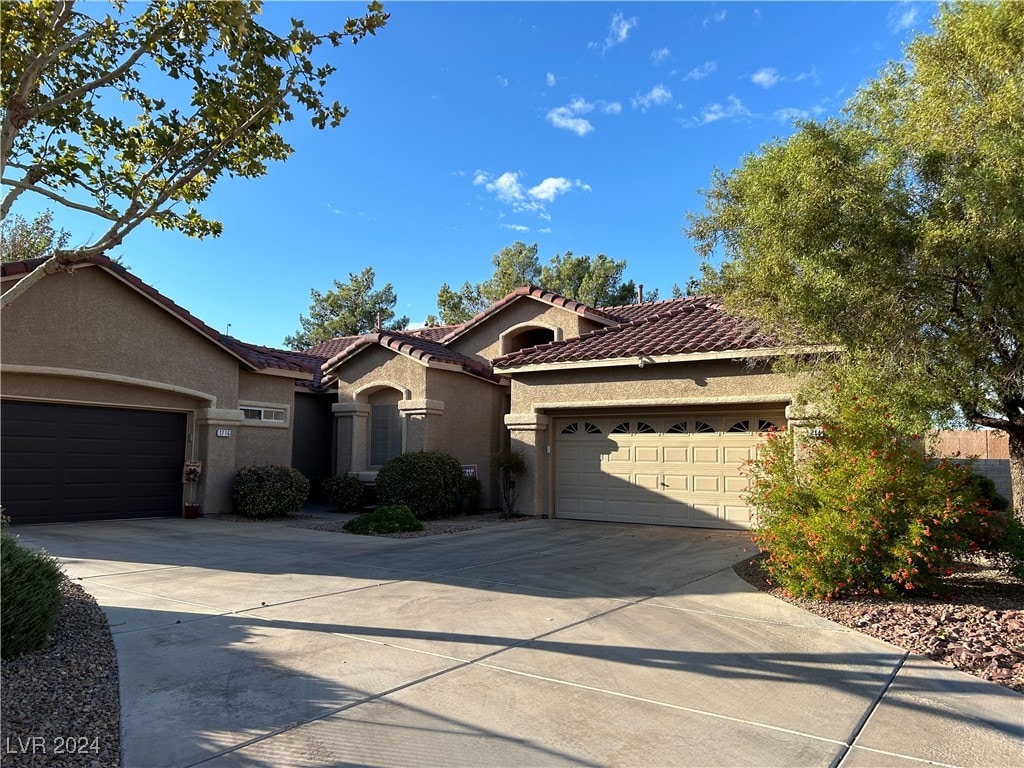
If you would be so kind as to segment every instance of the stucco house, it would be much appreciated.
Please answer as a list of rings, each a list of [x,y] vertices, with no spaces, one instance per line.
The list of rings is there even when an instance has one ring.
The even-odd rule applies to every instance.
[[[776,343],[708,298],[685,298],[615,307],[594,308],[535,286],[522,286],[462,325],[338,338],[299,353],[257,347],[221,334],[107,259],[97,258],[67,274],[49,275],[3,310],[3,487],[14,520],[89,519],[179,512],[182,497],[181,466],[185,458],[204,461],[202,479],[195,491],[207,514],[229,511],[231,481],[238,467],[256,463],[291,463],[309,476],[351,472],[370,483],[383,463],[402,452],[443,449],[478,471],[485,508],[499,503],[489,457],[498,448],[513,447],[525,456],[528,470],[520,482],[520,511],[553,517],[728,528],[749,526],[741,464],[754,455],[765,430],[784,426],[795,382],[770,370],[769,362],[783,352]],[[162,480],[139,462],[144,447],[161,455]],[[4,265],[4,288],[35,265]],[[114,502],[115,485],[131,488]],[[87,486],[107,484],[90,497]]]

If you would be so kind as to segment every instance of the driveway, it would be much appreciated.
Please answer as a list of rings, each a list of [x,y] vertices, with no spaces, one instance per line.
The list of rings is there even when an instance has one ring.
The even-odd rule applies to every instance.
[[[812,766],[1015,765],[1024,757],[1024,698],[999,686],[950,670],[819,618],[758,592],[734,575],[730,566],[750,553],[747,535],[719,531],[541,520],[517,523],[483,522],[475,531],[401,541],[303,529],[289,524],[174,519],[18,528],[24,544],[48,549],[93,594],[109,615],[120,664],[124,765],[134,766],[668,766]]]

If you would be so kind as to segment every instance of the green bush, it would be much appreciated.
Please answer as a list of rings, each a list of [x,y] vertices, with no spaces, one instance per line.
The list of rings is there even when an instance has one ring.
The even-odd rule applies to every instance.
[[[491,455],[491,468],[498,482],[500,494],[502,510],[501,516],[507,518],[514,517],[517,513],[517,506],[520,490],[516,481],[526,473],[526,464],[523,455],[515,449],[497,451]]]
[[[307,500],[310,489],[309,482],[302,473],[289,467],[279,466],[253,466],[239,469],[234,482],[233,495],[234,508],[237,513],[260,519],[278,517],[300,510]]]
[[[972,471],[969,477],[969,481],[979,496],[987,501],[991,510],[998,512],[1007,512],[1010,508],[1010,503],[1006,498],[997,492],[995,484],[991,478]]]
[[[346,512],[358,510],[363,506],[365,496],[364,485],[354,475],[346,475],[324,478],[321,485],[324,496],[329,502],[334,503],[338,512]]]
[[[371,512],[365,513],[345,523],[343,527],[348,532],[362,535],[385,534],[419,531],[423,529],[423,525],[408,507],[403,505],[383,506]]]
[[[60,612],[62,601],[60,590],[61,570],[56,560],[43,552],[32,552],[22,547],[10,536],[3,533],[0,537],[0,582],[3,591],[0,600],[0,644],[3,659],[13,659],[25,653],[41,649],[45,644],[49,633]]]
[[[1013,534],[1005,517],[992,512],[966,467],[948,461],[932,462],[916,439],[901,432],[891,414],[873,398],[851,397],[839,406],[839,414],[823,425],[824,437],[808,445],[800,462],[794,458],[792,432],[771,433],[758,458],[749,465],[751,484],[747,499],[758,515],[755,540],[768,557],[764,564],[769,577],[793,595],[828,598],[861,589],[892,596],[902,590],[922,589],[932,593],[941,590],[940,577],[950,574],[957,559],[983,549],[1007,551]]]
[[[456,510],[461,491],[463,474],[459,461],[449,454],[433,451],[405,453],[389,461],[379,471],[376,480],[377,496],[384,505],[398,504],[408,506],[419,519],[430,519],[450,515]]]

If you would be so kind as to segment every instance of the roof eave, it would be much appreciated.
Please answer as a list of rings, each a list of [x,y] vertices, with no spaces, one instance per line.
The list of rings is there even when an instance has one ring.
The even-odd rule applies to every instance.
[[[506,375],[535,372],[630,366],[643,367],[649,364],[684,363],[721,360],[769,358],[838,351],[838,347],[828,346],[810,346],[794,347],[772,347],[750,348],[691,353],[650,355],[643,354],[612,358],[542,363],[529,363],[517,365],[494,365],[494,372]]]

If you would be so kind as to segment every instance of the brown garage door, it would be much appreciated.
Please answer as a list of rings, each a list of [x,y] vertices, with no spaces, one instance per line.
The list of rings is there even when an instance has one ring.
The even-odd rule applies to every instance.
[[[2,405],[2,456],[0,460],[0,500],[13,523],[31,523],[155,517],[180,514],[182,499],[181,475],[185,452],[186,415],[177,413],[33,402],[4,401]]]

